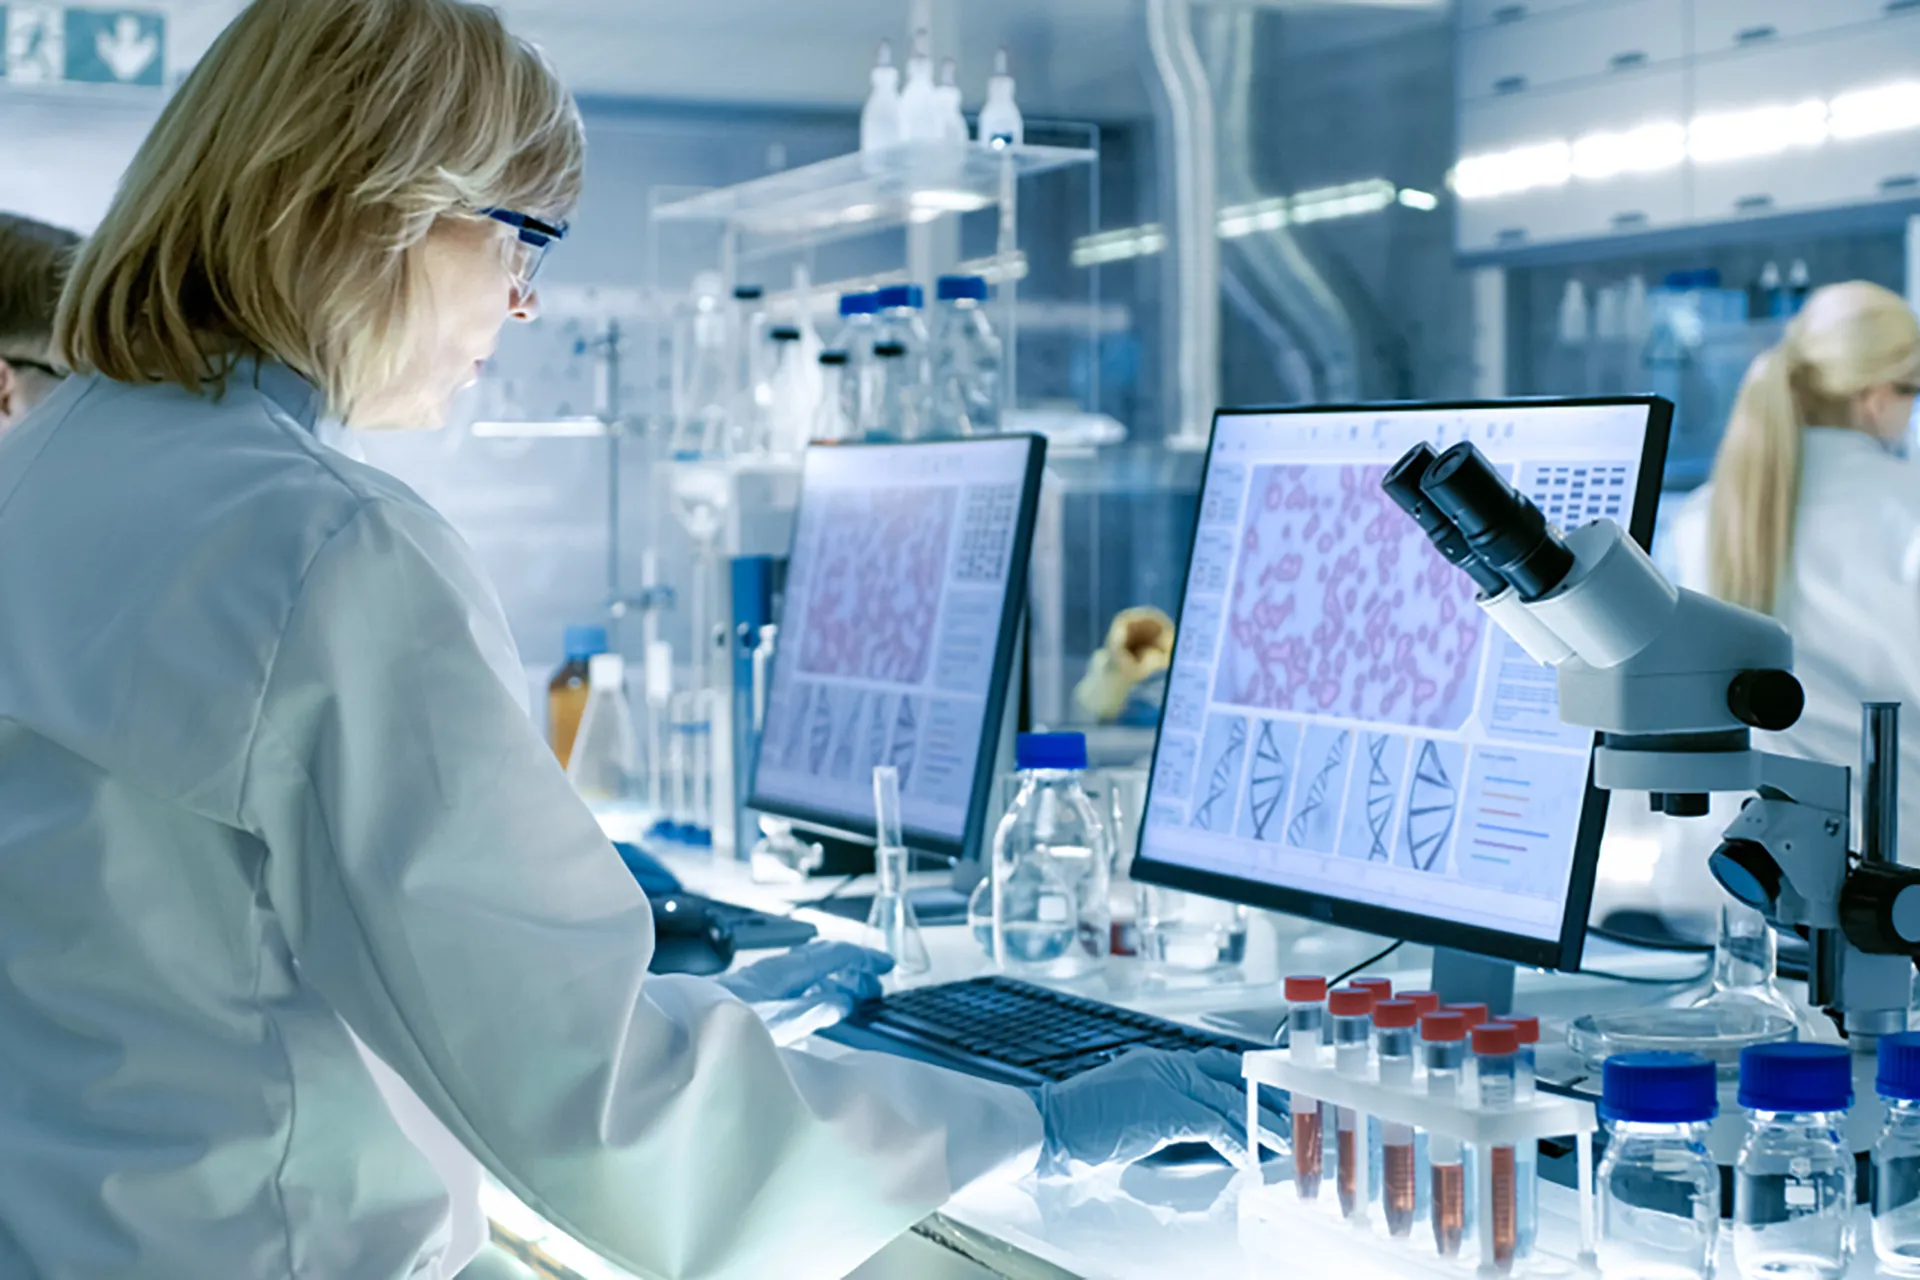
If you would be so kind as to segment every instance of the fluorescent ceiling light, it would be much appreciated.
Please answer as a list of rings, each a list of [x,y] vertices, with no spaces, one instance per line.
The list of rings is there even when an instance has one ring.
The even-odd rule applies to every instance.
[[[914,191],[910,198],[910,205],[915,214],[930,213],[934,215],[949,213],[965,213],[984,208],[992,202],[990,197],[969,191],[942,189]]]
[[[1076,266],[1085,267],[1159,253],[1166,248],[1167,240],[1164,230],[1159,224],[1147,224],[1142,226],[1101,233],[1081,238],[1072,249],[1071,261]]]
[[[1572,173],[1572,147],[1561,139],[1514,148],[1507,151],[1462,157],[1453,174],[1453,187],[1463,199],[1478,199],[1566,185]]]
[[[1435,194],[1416,189],[1404,188],[1398,192],[1398,201],[1403,206],[1417,211],[1428,212],[1438,209],[1439,199]]]
[[[1297,225],[1358,216],[1384,210],[1398,203],[1410,209],[1428,212],[1438,207],[1438,198],[1430,192],[1398,188],[1388,180],[1376,178],[1226,207],[1217,214],[1217,236],[1226,240]],[[1074,244],[1071,260],[1075,266],[1086,267],[1160,253],[1168,247],[1166,235],[1160,224],[1148,224],[1083,237]]]
[[[544,420],[514,421],[493,420],[477,421],[470,428],[472,436],[482,438],[596,438],[607,434],[606,426],[600,419],[590,416],[575,416]]]
[[[1677,122],[1659,122],[1621,131],[1598,131],[1582,136],[1571,145],[1570,164],[1572,176],[1584,180],[1600,180],[1624,174],[1657,172],[1680,165],[1686,157],[1687,129]]]
[[[1774,155],[1791,149],[1818,146],[1828,137],[1828,106],[1824,101],[1814,99],[1791,105],[1771,105],[1736,111],[1712,113],[1693,118],[1687,129],[1687,152],[1694,161],[1707,164]]]
[[[1829,108],[1829,129],[1834,138],[1844,140],[1856,139],[1920,127],[1920,81],[1904,81],[1846,93],[1833,98]]]

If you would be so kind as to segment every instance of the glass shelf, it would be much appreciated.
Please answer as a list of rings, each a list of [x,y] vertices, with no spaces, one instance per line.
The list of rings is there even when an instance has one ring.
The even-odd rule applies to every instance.
[[[1008,172],[1015,179],[1094,161],[1099,153],[1089,149],[1028,145],[1000,148],[977,144],[906,143],[881,152],[851,154],[661,205],[652,214],[660,222],[716,221],[758,236],[808,240],[831,239],[989,207],[998,202]]]

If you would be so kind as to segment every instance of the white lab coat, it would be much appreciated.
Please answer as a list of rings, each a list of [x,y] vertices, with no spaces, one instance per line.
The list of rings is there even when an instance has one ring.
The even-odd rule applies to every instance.
[[[649,908],[523,712],[521,668],[495,597],[454,531],[402,484],[315,441],[316,393],[292,373],[271,366],[239,376],[218,403],[174,389],[75,378],[0,444],[0,1274],[10,1280],[391,1280],[451,1276],[473,1247],[453,1244],[446,1184],[401,1131],[355,1050],[349,1027],[493,1176],[557,1225],[645,1277],[839,1277],[976,1176],[1032,1166],[1041,1134],[1037,1111],[1022,1093],[884,1056],[831,1061],[778,1050],[750,1009],[707,980],[646,975],[652,943]]]
[[[1779,585],[1774,614],[1794,637],[1794,670],[1806,692],[1806,708],[1799,722],[1786,732],[1753,735],[1758,748],[1850,766],[1858,776],[1863,701],[1901,701],[1899,843],[1902,862],[1920,863],[1920,469],[1863,433],[1838,427],[1803,430],[1802,469],[1792,556]],[[1718,903],[1718,890],[1706,888],[1705,858],[1737,811],[1740,797],[1722,797],[1710,819],[1669,823],[1666,860],[1685,859],[1676,872],[1710,903]],[[1672,532],[1681,586],[1708,592],[1709,486],[1694,494],[1675,515]],[[1857,840],[1859,795],[1856,784],[1855,823]]]

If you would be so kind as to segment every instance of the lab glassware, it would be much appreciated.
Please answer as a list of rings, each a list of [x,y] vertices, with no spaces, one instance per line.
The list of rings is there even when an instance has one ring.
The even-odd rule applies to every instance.
[[[1604,1280],[1711,1280],[1714,1270],[1720,1203],[1720,1171],[1706,1147],[1707,1127],[1717,1112],[1715,1064],[1696,1055],[1667,1052],[1618,1054],[1603,1063],[1602,1099],[1598,1110],[1609,1140],[1596,1176],[1598,1199],[1598,1262]]]
[[[1904,1032],[1879,1039],[1876,1088],[1888,1114],[1873,1150],[1872,1241],[1879,1267],[1888,1274],[1904,1277],[1920,1277],[1920,1033]]]
[[[1328,1006],[1331,1017],[1336,1069],[1341,1075],[1364,1079],[1370,1062],[1374,992],[1366,988],[1344,987],[1329,993]],[[1350,1218],[1365,1214],[1367,1182],[1364,1169],[1367,1150],[1360,1114],[1355,1108],[1336,1107],[1336,1189],[1341,1215]]]
[[[1458,1256],[1465,1235],[1467,1220],[1467,1194],[1462,1145],[1458,1139],[1435,1133],[1429,1134],[1429,1150],[1432,1230],[1438,1252],[1444,1256]],[[1438,1011],[1421,1016],[1420,1029],[1429,1096],[1451,1102],[1460,1098],[1467,1030],[1465,1015],[1451,1011]]]
[[[608,803],[628,797],[637,775],[634,727],[624,688],[624,660],[619,654],[599,653],[589,658],[589,694],[567,769],[568,777],[581,797],[591,803]]]
[[[1532,1254],[1538,1235],[1538,1144],[1523,1144],[1516,1148],[1517,1229],[1516,1257],[1524,1259]],[[1515,1081],[1515,1097],[1520,1104],[1527,1104],[1535,1099],[1537,1087],[1537,1048],[1540,1032],[1539,1018],[1531,1015],[1517,1014],[1500,1016],[1496,1021],[1513,1026],[1518,1034],[1519,1043]]]
[[[1484,1111],[1511,1111],[1516,1103],[1519,1056],[1519,1032],[1512,1024],[1488,1023],[1477,1027],[1470,1033],[1475,1065],[1475,1106]],[[1493,1266],[1502,1273],[1512,1270],[1518,1243],[1518,1163],[1514,1145],[1495,1145],[1484,1154],[1488,1167],[1488,1180],[1482,1189],[1489,1198]]]
[[[1108,888],[1112,857],[1110,839],[1080,781],[1087,762],[1085,738],[1079,733],[1022,734],[1017,741],[1018,792],[995,833],[992,849],[991,927],[994,959],[1000,969],[1056,977],[1079,976],[1103,965],[1111,950],[1111,921]]]
[[[1735,1165],[1733,1256],[1742,1278],[1790,1276],[1807,1280],[1836,1280],[1848,1271],[1854,1247],[1855,1161],[1842,1136],[1852,1096],[1850,1051],[1842,1046],[1795,1042],[1749,1047],[1741,1055],[1738,1101],[1749,1112],[1751,1128]]]
[[[934,434],[956,437],[996,433],[999,429],[1002,344],[986,314],[987,284],[980,276],[941,276],[936,285],[937,308],[932,333],[933,364],[932,423]]]
[[[1327,982],[1322,976],[1297,975],[1286,978],[1283,991],[1288,1005],[1287,1035],[1290,1053],[1294,1062],[1309,1066],[1317,1063],[1325,1039]],[[1295,1090],[1290,1099],[1292,1123],[1292,1155],[1296,1188],[1301,1200],[1316,1199],[1323,1175],[1323,1107],[1318,1101]]]
[[[847,388],[852,379],[848,353],[840,350],[825,350],[817,357],[821,376],[821,395],[814,415],[810,438],[813,443],[835,443],[852,438],[855,432],[848,410]]]
[[[1418,1206],[1418,1177],[1414,1128],[1408,1125],[1388,1121],[1380,1124],[1383,1173],[1383,1212],[1390,1236],[1405,1237],[1411,1234]],[[1420,1008],[1413,1001],[1388,999],[1376,1002],[1373,1012],[1378,1076],[1380,1083],[1411,1091],[1415,1077],[1414,1043]]]
[[[872,778],[876,820],[876,863],[877,885],[867,924],[876,948],[894,957],[896,975],[909,976],[925,973],[931,968],[930,956],[907,890],[909,854],[903,840],[898,769],[892,765],[874,767]]]

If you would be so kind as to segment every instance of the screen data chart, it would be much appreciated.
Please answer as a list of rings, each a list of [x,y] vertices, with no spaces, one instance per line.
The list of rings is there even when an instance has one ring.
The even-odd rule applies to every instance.
[[[1559,723],[1554,672],[1534,662],[1477,608],[1472,580],[1442,559],[1415,524],[1379,488],[1386,470],[1418,441],[1441,449],[1469,439],[1563,529],[1604,517],[1629,527],[1647,439],[1648,405],[1516,405],[1462,409],[1396,408],[1221,416],[1212,445],[1141,846],[1143,858],[1240,880],[1545,941],[1560,939],[1586,792],[1592,734]]]
[[[908,830],[956,841],[964,838],[1004,633],[1032,440],[1011,437],[950,443],[817,448],[808,451],[753,793],[754,806],[867,831],[873,824],[872,769],[889,763],[899,769],[903,824]]]

